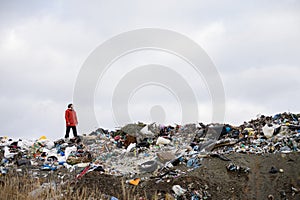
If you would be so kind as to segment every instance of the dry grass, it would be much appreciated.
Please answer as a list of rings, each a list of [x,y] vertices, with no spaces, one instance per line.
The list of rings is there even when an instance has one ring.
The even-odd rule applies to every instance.
[[[31,176],[20,176],[16,174],[12,174],[0,177],[0,200],[38,200],[42,199],[47,200],[80,200],[110,200],[110,196],[103,194],[96,189],[92,189],[87,186],[82,187],[75,189],[73,188],[77,187],[74,184],[66,183],[64,185],[55,187],[55,186],[48,183],[42,184],[40,179],[29,177]],[[124,181],[121,181],[122,190],[119,195],[115,195],[120,200],[145,200],[146,198],[142,197],[142,198],[134,195],[134,189],[128,190],[125,185]],[[158,199],[156,195],[150,199],[154,200]],[[145,196],[147,196],[145,191]]]

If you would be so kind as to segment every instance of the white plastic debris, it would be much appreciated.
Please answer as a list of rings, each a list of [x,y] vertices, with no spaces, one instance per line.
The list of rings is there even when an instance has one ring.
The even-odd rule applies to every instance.
[[[147,137],[149,138],[150,137],[154,137],[154,133],[149,130],[148,126],[146,126],[140,130],[141,134],[142,134]]]
[[[35,141],[33,141],[22,139],[23,140],[18,142],[18,146],[22,148],[20,149],[27,149],[31,147],[32,145],[33,147],[34,142]]]
[[[69,170],[71,172],[73,172],[75,169],[75,165],[70,165],[66,163],[64,163],[63,166]]]
[[[77,148],[76,146],[71,146],[73,147],[66,147],[65,152],[65,157],[67,160],[71,152],[76,152]]]
[[[174,185],[172,188],[172,189],[177,196],[182,196],[187,190],[182,188],[180,185]]]
[[[272,126],[268,126],[267,124],[262,128],[263,134],[264,132],[265,137],[270,138],[273,136],[274,131],[274,127]]]
[[[48,141],[45,142],[45,145],[47,149],[51,149],[54,148],[55,145],[53,141],[48,140]]]
[[[168,139],[162,137],[158,137],[156,143],[156,145],[160,145],[160,144],[164,145],[165,144],[169,144],[171,141]]]
[[[16,153],[12,153],[10,152],[8,147],[6,145],[4,148],[4,157],[8,159],[11,158],[15,155],[16,155]]]
[[[129,152],[134,148],[136,147],[136,143],[131,143],[127,148],[126,152],[128,153]]]
[[[83,168],[84,168],[90,165],[89,161],[88,163],[80,163],[76,164],[76,167]]]

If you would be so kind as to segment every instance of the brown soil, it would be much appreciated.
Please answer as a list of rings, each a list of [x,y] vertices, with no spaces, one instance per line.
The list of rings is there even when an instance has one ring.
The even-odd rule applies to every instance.
[[[210,195],[209,199],[248,199],[246,200],[257,199],[272,199],[271,195],[276,199],[300,199],[300,192],[296,192],[292,191],[292,186],[300,191],[300,162],[299,153],[283,154],[267,154],[263,155],[245,154],[234,153],[226,156],[232,161],[224,161],[218,158],[205,158],[202,163],[201,167],[187,173],[178,177],[167,178],[157,181],[160,179],[149,179],[143,180],[136,186],[130,185],[126,183],[124,178],[101,174],[98,172],[91,172],[82,177],[79,181],[77,186],[80,188],[86,186],[91,190],[96,189],[98,191],[108,195],[114,196],[120,199],[126,199],[124,192],[136,195],[145,199],[151,199],[156,195],[159,199],[163,199],[168,194],[173,194],[172,189],[172,185],[179,185],[185,189],[192,188],[199,191],[207,191]],[[250,168],[250,173],[228,171],[226,167],[230,162],[240,166]],[[269,172],[272,166],[278,169],[283,169],[282,173],[280,172],[273,174]],[[190,199],[190,193],[188,192],[180,199]],[[174,168],[185,168],[185,166],[177,166]]]

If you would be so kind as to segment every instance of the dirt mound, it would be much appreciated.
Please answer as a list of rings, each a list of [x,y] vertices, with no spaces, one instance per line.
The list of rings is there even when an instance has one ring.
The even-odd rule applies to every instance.
[[[233,153],[226,156],[231,160],[225,161],[218,158],[207,158],[203,160],[200,167],[193,170],[184,175],[177,177],[168,177],[164,178],[152,177],[142,181],[136,186],[131,185],[125,182],[126,180],[119,177],[101,174],[98,172],[92,172],[83,177],[78,183],[78,187],[82,187],[86,186],[92,190],[96,189],[101,192],[121,199],[125,198],[123,192],[125,191],[147,199],[152,199],[155,195],[160,199],[165,199],[175,195],[172,189],[173,185],[178,185],[186,191],[183,196],[176,199],[191,199],[194,194],[198,194],[199,199],[273,199],[300,199],[300,192],[298,193],[300,186],[300,162],[299,153],[283,154],[268,154],[262,155]],[[231,163],[237,166],[250,168],[249,172],[245,172],[241,170],[231,171],[226,168]],[[270,170],[273,166],[273,171]]]

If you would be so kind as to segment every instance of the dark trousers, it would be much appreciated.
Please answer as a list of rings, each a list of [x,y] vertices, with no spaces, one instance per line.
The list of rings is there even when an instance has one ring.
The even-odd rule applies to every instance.
[[[76,126],[67,126],[66,129],[66,133],[65,138],[69,138],[70,129],[72,128],[73,133],[74,137],[77,137],[77,131]]]

